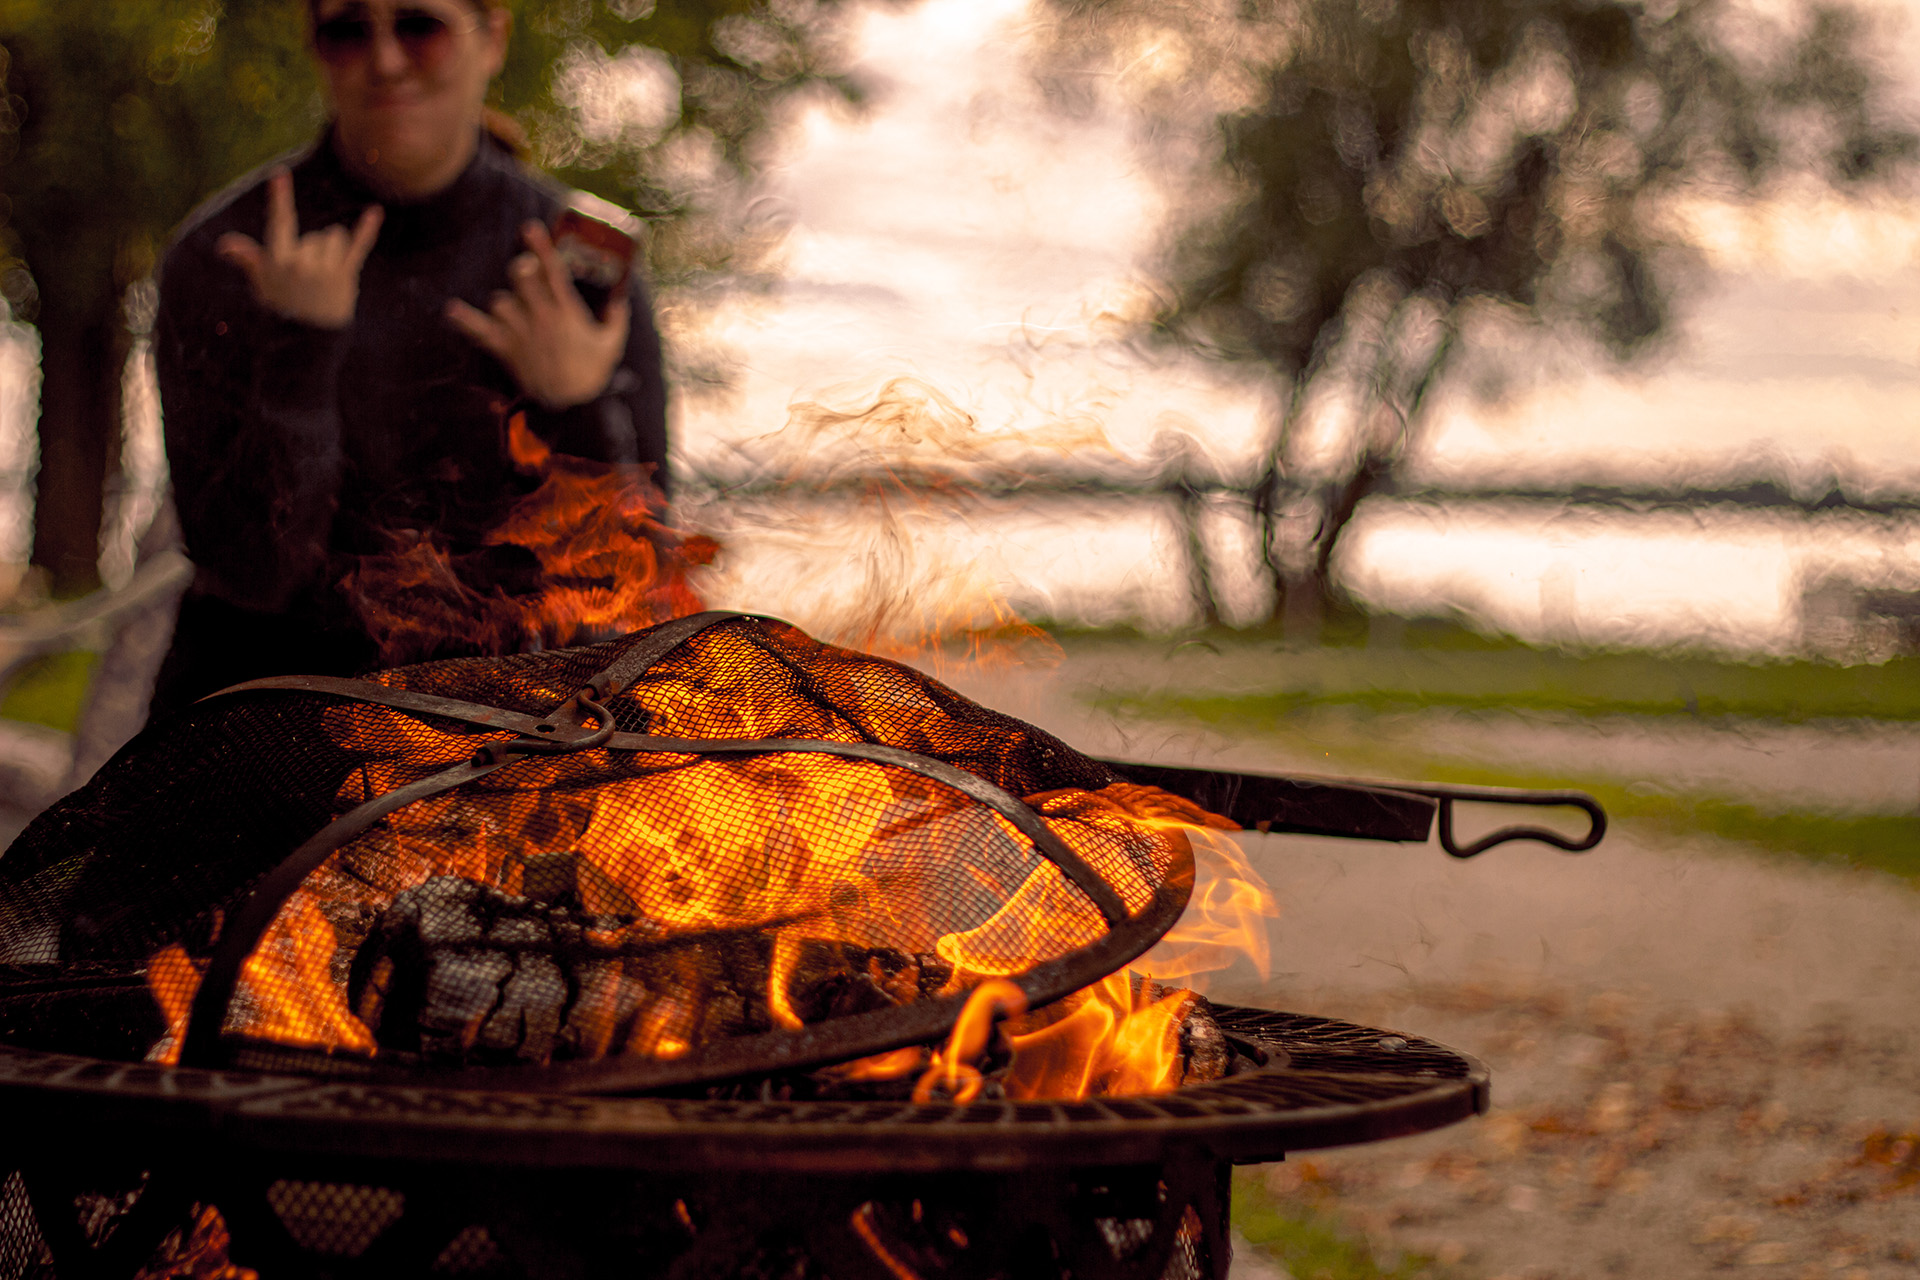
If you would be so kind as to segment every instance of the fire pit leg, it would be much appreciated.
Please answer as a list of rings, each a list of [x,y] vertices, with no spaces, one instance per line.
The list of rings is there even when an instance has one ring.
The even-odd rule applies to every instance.
[[[1232,1161],[1213,1159],[1211,1195],[1206,1196],[1198,1215],[1204,1233],[1203,1240],[1207,1258],[1212,1261],[1212,1280],[1227,1280],[1232,1258],[1231,1230]]]

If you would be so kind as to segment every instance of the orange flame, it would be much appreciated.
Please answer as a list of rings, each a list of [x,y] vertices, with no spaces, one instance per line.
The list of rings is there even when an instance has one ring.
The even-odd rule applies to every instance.
[[[232,1264],[229,1258],[230,1233],[219,1210],[211,1205],[193,1205],[189,1227],[168,1234],[145,1266],[134,1276],[134,1280],[258,1280],[258,1272]]]
[[[890,947],[906,955],[929,949],[960,967],[947,991],[995,974],[1016,973],[1099,936],[1105,923],[1048,863],[1017,881],[983,886],[1009,904],[982,927],[930,938],[917,923],[942,892],[934,870],[895,860],[928,843],[927,830],[967,818],[967,809],[940,785],[868,762],[809,753],[750,757],[653,757],[669,767],[597,785],[590,799],[557,796],[536,785],[518,793],[444,794],[409,804],[323,863],[282,908],[247,964],[227,1021],[231,1033],[334,1052],[372,1053],[374,1038],[346,1002],[341,948],[358,943],[336,931],[332,920],[363,918],[370,891],[386,899],[446,874],[521,893],[530,855],[555,846],[571,850],[581,910],[630,921],[598,943],[611,955],[628,941],[656,946],[677,936],[757,932],[772,938],[764,1004],[777,1025],[793,1030],[807,1020],[790,990],[806,949],[847,944]],[[712,973],[689,952],[682,963],[661,955],[639,971],[597,966],[567,1013],[572,1055],[683,1056],[707,1035]],[[473,737],[449,734],[385,709],[356,706],[338,711],[339,737],[393,754],[370,760],[350,777],[337,803],[349,806],[472,751]],[[1099,795],[1061,793],[1034,799],[1056,832],[1106,875],[1136,911],[1152,892],[1134,859],[1169,856],[1170,844],[1149,842]],[[177,944],[155,955],[148,975],[171,1031],[157,1054],[171,1053],[182,1032],[199,975]],[[916,978],[874,970],[871,986],[899,1003],[920,998]],[[1038,901],[1025,921],[1013,913]]]
[[[1027,1011],[1027,996],[1019,987],[1003,979],[991,979],[977,986],[963,1007],[944,1050],[936,1056],[913,1090],[912,1101],[923,1104],[932,1100],[935,1088],[943,1088],[954,1102],[962,1104],[972,1101],[983,1088],[983,1077],[973,1063],[985,1050],[997,1016],[1016,1016]]]
[[[504,584],[498,569],[466,569],[486,556],[456,556],[432,531],[397,532],[387,553],[364,557],[341,583],[369,634],[379,639],[381,662],[392,666],[436,655],[450,645],[464,652],[499,654],[577,643],[580,637],[619,634],[698,611],[705,606],[689,581],[692,569],[711,563],[719,548],[710,538],[680,535],[660,522],[666,505],[645,467],[602,463],[553,453],[516,414],[508,424],[509,455],[522,471],[539,479],[538,487],[515,503],[482,541],[486,547],[518,548],[531,559],[535,581]],[[510,594],[508,584],[536,589]]]
[[[146,1055],[146,1060],[171,1066],[178,1064],[193,1000],[202,980],[202,969],[193,962],[182,945],[176,942],[164,947],[150,958],[148,968],[148,983],[168,1028]]]
[[[349,1052],[370,1053],[376,1048],[372,1034],[347,1008],[344,988],[335,981],[330,970],[338,942],[314,895],[295,894],[242,967],[241,979],[234,1003],[241,1008],[245,1032],[251,1037],[298,1044],[317,1044]]]
[[[444,875],[536,897],[533,863],[561,856],[581,912],[621,921],[588,934],[591,949],[618,962],[588,965],[566,1011],[566,1056],[683,1057],[723,1030],[714,1013],[717,996],[737,1002],[738,987],[715,988],[714,966],[681,939],[759,936],[769,943],[761,964],[765,1016],[788,1030],[830,1013],[809,1003],[845,948],[886,949],[911,962],[850,959],[864,998],[909,1003],[934,990],[949,995],[1021,973],[1101,936],[1106,922],[1050,862],[1034,859],[1013,826],[936,783],[874,762],[810,753],[707,757],[601,751],[516,765],[516,786],[451,791],[401,808],[324,862],[285,904],[245,967],[226,1029],[242,1035],[332,1052],[373,1053],[376,1041],[346,1001],[345,966],[366,928],[367,908]],[[1070,790],[1028,796],[1028,803],[1119,895],[1130,913],[1144,909],[1183,844],[1204,868],[1190,911],[1138,967],[1160,977],[1192,978],[1247,954],[1262,971],[1272,899],[1219,828],[1232,825],[1162,791],[1118,783],[1097,792]],[[860,740],[864,731],[830,707],[870,697],[912,704],[873,663],[810,667],[822,700],[754,697],[768,657],[737,635],[720,630],[625,694],[663,735]],[[1016,1026],[1032,1057],[1087,1037],[1094,1065],[1056,1085],[1057,1072],[1016,1071],[1021,1087],[1074,1089],[1162,1082],[1152,1001],[1110,983]],[[364,762],[345,779],[335,803],[342,811],[466,758],[487,735],[451,733],[385,707],[346,703],[325,712],[329,734]],[[1001,862],[970,860],[960,868],[999,907],[980,924],[942,933],[927,924],[953,894],[952,867],[919,861],[918,848],[1004,848]],[[170,1031],[153,1056],[174,1058],[200,974],[177,944],[154,955],[148,977]],[[918,1050],[846,1067],[850,1079],[901,1076],[926,1065]],[[944,733],[936,703],[923,697],[930,750]],[[591,787],[569,786],[570,769],[592,774]],[[960,1057],[949,1047],[946,1072],[958,1082]],[[775,630],[795,646],[814,643],[790,629]],[[1143,1061],[1121,1071],[1113,1054]]]
[[[1081,1098],[1093,1094],[1118,1095],[1165,1092],[1180,1085],[1182,1068],[1180,1037],[1182,1020],[1194,1000],[1190,991],[1174,991],[1154,999],[1147,984],[1134,984],[1125,973],[1112,975],[1050,1008],[1066,1012],[1046,1025],[1026,1030],[1019,1023],[1009,1029],[1014,1058],[1004,1085],[1012,1098]]]
[[[1280,914],[1277,902],[1263,878],[1252,868],[1240,846],[1216,829],[1188,830],[1196,861],[1196,885],[1186,910],[1172,928],[1133,967],[1158,980],[1182,979],[1201,990],[1207,975],[1222,971],[1244,960],[1262,981],[1270,977],[1270,922]]]
[[[924,1046],[909,1046],[904,1048],[828,1067],[821,1072],[831,1078],[847,1081],[871,1081],[892,1080],[923,1071],[932,1059],[932,1052]]]
[[[1007,1025],[1014,1058],[1001,1083],[1008,1097],[1023,1099],[1166,1092],[1180,1085],[1182,1076],[1181,1031],[1197,997],[1193,989],[1165,990],[1121,972]],[[1273,897],[1238,846],[1221,834],[1235,824],[1158,789],[1119,782],[1093,794],[1071,793],[1029,799],[1042,814],[1098,804],[1108,815],[1184,838],[1194,849],[1198,873],[1195,893],[1176,925],[1137,964],[1142,973],[1197,981],[1244,958],[1265,978],[1269,960],[1267,922],[1278,913]],[[1024,941],[1041,936],[1064,917],[1090,910],[1050,864],[1036,870],[1004,909],[975,930],[941,939],[942,957],[975,973],[1015,974],[1032,965],[1034,957],[1019,958]],[[944,1051],[915,1093],[918,1101],[934,1079],[967,1078],[957,1065],[977,1058],[986,1038],[978,1028],[1001,1004],[995,988],[1006,984],[990,980],[975,989]],[[1146,882],[1129,878],[1109,860],[1096,868],[1122,891],[1131,910],[1139,910]],[[1096,850],[1076,844],[1086,827],[1056,828],[1092,862]],[[967,1101],[984,1086],[976,1069],[965,1092]]]

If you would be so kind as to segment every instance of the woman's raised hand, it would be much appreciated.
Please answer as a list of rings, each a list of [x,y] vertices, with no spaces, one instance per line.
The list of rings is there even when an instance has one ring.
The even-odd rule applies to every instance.
[[[317,327],[333,329],[345,328],[354,318],[361,269],[375,242],[383,219],[383,210],[377,205],[367,207],[351,233],[338,224],[302,236],[299,232],[291,174],[283,168],[270,178],[264,245],[234,231],[220,237],[216,251],[245,270],[261,303],[282,316]]]
[[[512,290],[496,292],[489,311],[483,312],[458,299],[448,301],[445,313],[449,322],[505,365],[525,394],[549,409],[561,409],[592,401],[605,390],[624,352],[630,320],[630,304],[624,292],[610,300],[603,320],[595,317],[580,296],[544,225],[530,221],[522,230],[530,252],[519,255],[508,265]]]

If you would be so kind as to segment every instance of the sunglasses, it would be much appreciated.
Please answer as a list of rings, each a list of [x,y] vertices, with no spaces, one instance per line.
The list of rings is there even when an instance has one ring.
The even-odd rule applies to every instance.
[[[391,37],[409,60],[417,65],[427,65],[444,59],[451,50],[456,33],[470,32],[479,25],[478,17],[459,27],[438,14],[417,8],[400,8],[393,11],[388,27]],[[354,10],[317,22],[313,30],[314,49],[321,60],[334,65],[346,64],[368,56],[373,48],[379,24],[365,10]]]

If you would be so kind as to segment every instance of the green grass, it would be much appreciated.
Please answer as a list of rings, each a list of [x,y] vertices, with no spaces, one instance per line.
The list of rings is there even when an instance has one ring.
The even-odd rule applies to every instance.
[[[0,718],[39,724],[69,733],[74,731],[99,657],[97,653],[85,650],[74,650],[40,657],[23,664],[0,699]]]
[[[1598,799],[1612,821],[1630,822],[1679,835],[1703,834],[1814,860],[1888,872],[1920,885],[1920,814],[1852,815],[1794,811],[1770,813],[1752,805],[1710,797],[1642,791],[1618,784],[1581,780],[1576,785]],[[1435,782],[1548,789],[1567,787],[1566,779],[1521,774],[1441,762],[1426,762],[1415,769],[1419,776]]]
[[[1771,810],[1735,800],[1707,795],[1653,791],[1607,780],[1539,775],[1450,760],[1409,749],[1358,741],[1339,753],[1345,767],[1373,773],[1469,785],[1556,789],[1574,785],[1593,794],[1613,821],[1628,822],[1677,835],[1707,835],[1814,860],[1885,871],[1920,886],[1920,814],[1857,814]],[[1272,735],[1276,724],[1273,698],[1265,695],[1242,697],[1160,695],[1106,700],[1104,704],[1132,716],[1168,722],[1197,721],[1228,731],[1252,736]],[[1341,699],[1301,697],[1294,709],[1353,704]],[[1488,705],[1513,705],[1489,698]],[[1463,821],[1464,835],[1474,831]]]
[[[1421,1277],[1435,1277],[1441,1273],[1433,1259],[1412,1253],[1385,1260],[1376,1257],[1364,1237],[1345,1229],[1336,1217],[1302,1200],[1277,1200],[1253,1173],[1245,1172],[1234,1175],[1231,1221],[1246,1240],[1281,1264],[1297,1280],[1414,1280]]]
[[[1208,719],[1228,714],[1268,722],[1307,707],[1343,706],[1377,713],[1436,707],[1543,711],[1585,715],[1670,715],[1756,718],[1788,724],[1835,717],[1920,721],[1920,656],[1901,657],[1877,666],[1844,666],[1806,661],[1751,664],[1645,654],[1614,653],[1581,655],[1514,646],[1500,649],[1370,649],[1272,650],[1270,674],[1254,674],[1255,688],[1229,694],[1194,693],[1178,699],[1183,712]],[[1154,714],[1153,699],[1113,699],[1116,709]]]

